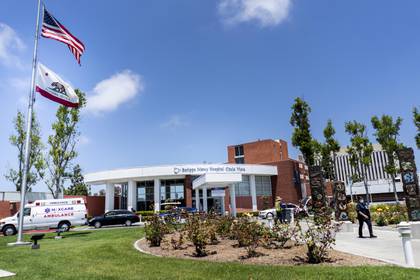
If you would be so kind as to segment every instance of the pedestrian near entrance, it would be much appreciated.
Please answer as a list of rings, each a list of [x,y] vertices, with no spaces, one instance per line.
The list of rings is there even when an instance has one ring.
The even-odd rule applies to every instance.
[[[370,211],[368,204],[364,201],[363,197],[359,197],[358,200],[357,207],[356,205],[357,216],[359,223],[359,238],[364,238],[363,233],[363,224],[366,223],[368,227],[370,238],[374,238],[378,237],[373,234]]]
[[[281,223],[285,223],[286,205],[287,204],[283,203],[282,198],[278,196],[276,198],[275,205],[277,220]]]

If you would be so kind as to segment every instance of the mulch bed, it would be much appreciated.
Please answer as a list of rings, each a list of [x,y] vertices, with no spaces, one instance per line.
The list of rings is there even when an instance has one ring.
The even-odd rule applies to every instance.
[[[210,245],[206,246],[206,250],[210,252],[217,252],[204,257],[193,257],[194,247],[191,242],[186,242],[184,249],[178,250],[173,249],[170,243],[172,235],[166,235],[161,247],[150,247],[146,239],[137,240],[137,246],[142,250],[156,256],[181,258],[199,260],[203,260],[221,262],[238,262],[248,264],[286,265],[303,265],[307,263],[303,261],[306,257],[306,247],[302,245],[300,246],[294,246],[288,249],[267,249],[259,246],[256,251],[262,256],[250,258],[246,258],[246,249],[237,247],[237,241],[233,240],[223,239],[216,245]],[[329,255],[329,261],[321,264],[328,266],[349,266],[372,265],[388,265],[385,263],[377,260],[341,252],[334,250],[330,250]]]

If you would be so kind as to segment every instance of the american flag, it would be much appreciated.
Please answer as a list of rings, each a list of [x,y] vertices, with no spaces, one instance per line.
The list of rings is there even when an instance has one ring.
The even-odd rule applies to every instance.
[[[80,65],[80,58],[83,53],[85,49],[84,44],[78,39],[74,36],[55,18],[44,8],[44,14],[42,27],[42,31],[41,35],[46,38],[54,39],[63,43],[67,44],[70,50],[73,54]]]

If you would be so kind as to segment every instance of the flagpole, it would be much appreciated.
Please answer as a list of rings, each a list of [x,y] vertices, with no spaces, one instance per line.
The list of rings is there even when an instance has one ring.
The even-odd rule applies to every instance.
[[[23,231],[24,215],[25,197],[29,167],[30,154],[31,144],[31,133],[32,123],[33,109],[33,105],[35,101],[35,83],[37,68],[38,43],[39,35],[40,11],[41,9],[41,0],[38,0],[37,14],[36,23],[35,38],[33,55],[32,68],[31,86],[29,96],[29,100],[27,118],[27,125],[25,141],[24,168],[21,189],[20,209],[19,213],[18,230],[17,242],[13,245],[19,245],[26,244],[28,243],[23,241]]]

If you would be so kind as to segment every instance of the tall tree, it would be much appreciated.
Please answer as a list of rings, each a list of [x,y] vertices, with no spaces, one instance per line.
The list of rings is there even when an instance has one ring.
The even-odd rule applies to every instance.
[[[305,163],[309,166],[314,164],[314,142],[310,131],[309,114],[311,110],[310,106],[303,100],[301,98],[297,97],[292,107],[292,114],[290,119],[290,123],[294,128],[292,139],[292,146],[298,147],[303,156]]]
[[[5,176],[6,179],[10,181],[15,185],[16,191],[20,191],[21,189],[24,167],[24,161],[26,130],[26,123],[25,118],[22,112],[18,111],[16,117],[13,121],[15,133],[9,137],[10,143],[17,148],[18,152],[17,159],[18,157],[18,165],[17,169],[10,168]],[[44,168],[44,164],[42,155],[43,145],[41,139],[41,135],[39,122],[37,120],[35,113],[33,113],[32,118],[31,145],[27,178],[27,182],[26,191],[31,191],[31,187],[38,182],[43,174]]]
[[[356,171],[359,180],[363,180],[364,185],[366,194],[366,201],[370,204],[370,199],[368,186],[367,181],[367,169],[371,163],[371,157],[373,150],[373,146],[369,139],[367,135],[366,128],[364,124],[354,121],[350,122],[346,122],[345,127],[346,132],[350,135],[350,140],[351,144],[348,148],[348,152],[350,157],[350,163]]]
[[[376,130],[374,134],[378,143],[380,144],[387,155],[387,163],[385,167],[385,171],[391,176],[392,181],[395,200],[398,204],[399,202],[395,180],[396,175],[398,172],[398,168],[396,165],[397,159],[397,150],[403,147],[402,143],[398,143],[399,130],[402,123],[402,118],[398,117],[394,122],[392,117],[388,115],[382,115],[380,119],[376,116],[373,116],[371,120],[372,126]]]
[[[87,186],[84,182],[84,178],[82,174],[82,170],[79,164],[78,164],[73,167],[70,177],[71,184],[70,184],[69,188],[65,189],[64,192],[67,195],[87,195],[89,194],[89,190]]]
[[[43,179],[54,198],[58,198],[63,191],[65,180],[69,178],[71,173],[69,169],[71,161],[78,155],[75,148],[80,134],[78,126],[80,118],[80,111],[85,105],[86,101],[84,93],[78,90],[75,91],[79,98],[79,108],[71,108],[63,106],[59,107],[56,113],[56,120],[52,125],[53,134],[48,137],[49,150],[46,156],[47,170],[48,175]]]
[[[417,108],[415,107],[413,110],[413,119],[414,123],[417,128],[417,135],[415,137],[416,141],[416,145],[419,150],[420,148],[420,113],[419,113]]]
[[[336,180],[336,171],[335,167],[336,153],[339,151],[340,147],[338,140],[334,137],[336,132],[331,120],[328,120],[327,124],[323,132],[325,140],[322,151],[322,160],[321,164],[325,173],[325,177],[331,180]]]

